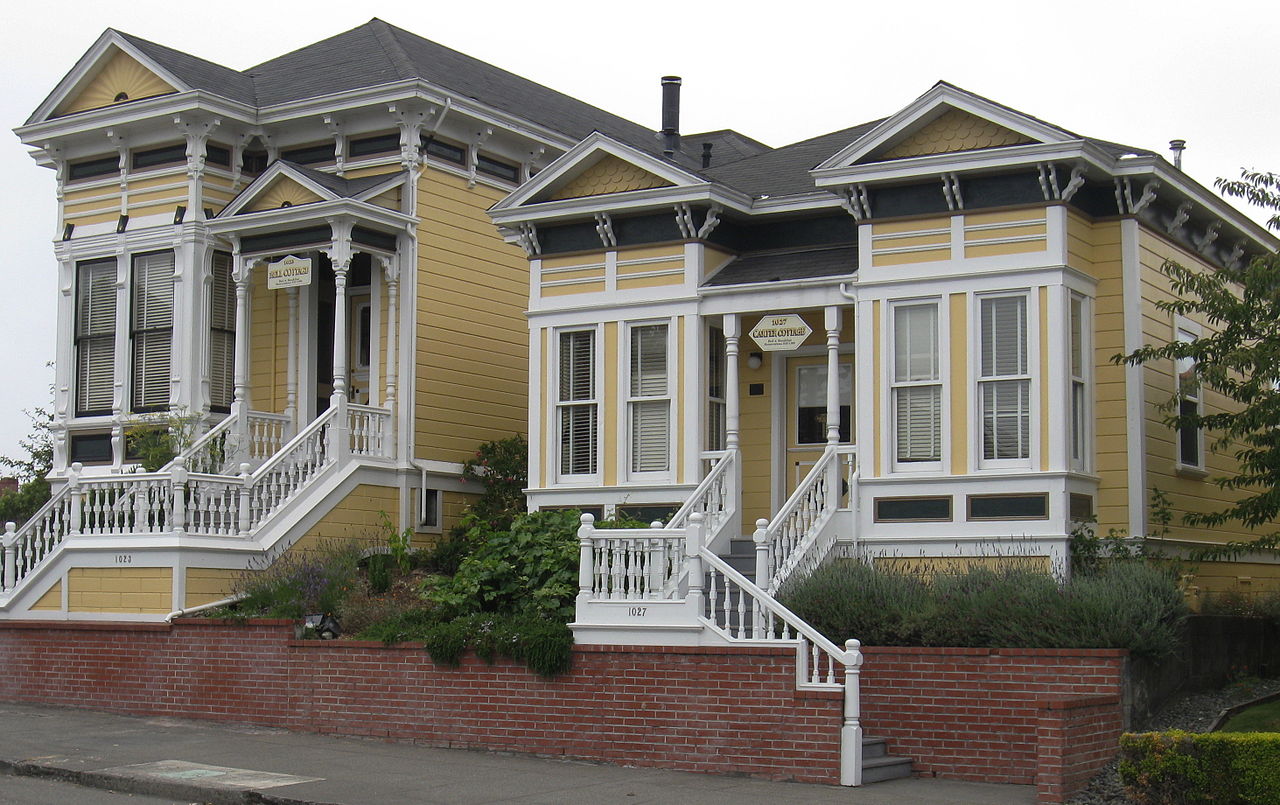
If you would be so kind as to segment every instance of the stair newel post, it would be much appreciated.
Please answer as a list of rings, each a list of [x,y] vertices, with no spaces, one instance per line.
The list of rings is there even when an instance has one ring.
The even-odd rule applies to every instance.
[[[83,493],[81,488],[80,477],[83,467],[82,462],[75,462],[71,465],[67,480],[69,491],[69,513],[68,534],[73,537],[80,535],[83,527],[82,514]]]
[[[238,500],[237,532],[241,538],[248,538],[251,527],[251,466],[248,462],[240,464],[240,471],[239,475],[240,485]]]
[[[5,532],[3,536],[3,591],[10,591],[16,586],[17,574],[17,564],[16,559],[17,549],[16,545],[17,541],[16,524],[11,521],[5,523]]]
[[[185,465],[186,459],[179,455],[173,461],[173,467],[171,471],[172,483],[172,506],[170,523],[172,532],[176,535],[180,535],[185,531],[186,519],[186,486],[188,478],[188,473]]]
[[[647,552],[647,563],[648,575],[646,583],[645,598],[660,598],[665,583],[666,569],[665,543],[658,535],[664,526],[663,522],[654,520],[650,525],[650,530],[656,530],[655,536],[649,539],[649,548]]]
[[[763,517],[755,521],[756,528],[753,535],[753,539],[755,547],[755,584],[763,589],[768,589],[772,574],[769,558],[768,529],[769,521]]]
[[[579,591],[577,597],[577,619],[582,620],[584,613],[584,607],[591,598],[592,592],[594,572],[593,561],[593,548],[594,516],[588,512],[581,515],[578,535],[580,551],[579,582]]]
[[[864,659],[857,639],[848,639],[845,644],[845,650],[842,662],[845,670],[843,723],[841,731],[841,751],[840,784],[847,786],[857,786],[862,784],[862,771],[863,733],[860,721],[860,667]]]
[[[704,516],[696,512],[689,516],[689,523],[686,529],[685,546],[686,561],[688,566],[688,589],[687,602],[695,617],[701,616],[703,612],[703,563],[700,552],[705,538],[704,527]]]

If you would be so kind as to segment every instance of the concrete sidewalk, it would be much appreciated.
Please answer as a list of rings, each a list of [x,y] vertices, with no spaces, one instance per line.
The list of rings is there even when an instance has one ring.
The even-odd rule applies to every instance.
[[[0,743],[0,773],[59,778],[95,787],[201,803],[321,803],[332,805],[402,805],[406,803],[635,803],[689,802],[731,805],[794,803],[851,803],[855,805],[1019,805],[1036,801],[1034,787],[905,778],[860,788],[770,782],[743,778],[613,766],[525,756],[442,749],[172,718],[139,718],[89,711],[0,702],[4,736]]]

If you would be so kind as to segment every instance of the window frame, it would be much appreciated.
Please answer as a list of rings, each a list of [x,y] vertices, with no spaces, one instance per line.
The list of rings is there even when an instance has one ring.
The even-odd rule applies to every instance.
[[[625,360],[625,376],[621,387],[625,392],[625,414],[626,418],[625,443],[625,466],[627,479],[650,481],[670,478],[674,465],[674,403],[672,368],[676,366],[672,334],[677,329],[670,319],[630,321],[625,324],[626,335],[623,356]],[[666,457],[665,468],[645,470],[637,468],[636,433],[636,410],[640,405],[665,404]],[[637,332],[650,328],[663,328],[663,394],[649,394],[637,393],[633,387],[636,376],[635,353]]]
[[[235,324],[236,310],[236,290],[231,252],[214,251],[211,258],[208,310],[209,320],[209,351],[207,365],[209,380],[209,400],[211,412],[228,413],[234,400],[234,371],[236,340]],[[220,258],[225,258],[226,294],[224,315],[220,318],[217,312],[219,274],[224,270],[220,264]],[[226,350],[224,367],[220,378],[216,368],[215,351],[221,348]],[[220,393],[226,403],[217,402]]]
[[[603,451],[602,446],[603,435],[601,410],[603,394],[601,329],[598,325],[558,328],[553,330],[555,355],[552,362],[553,370],[554,418],[551,426],[555,455],[554,476],[559,484],[597,484],[602,476]],[[594,468],[587,472],[573,472],[566,470],[563,446],[564,422],[563,412],[574,407],[589,407],[593,413],[593,437],[594,443],[591,447],[591,460]],[[562,380],[563,351],[566,336],[577,333],[589,333],[586,343],[590,345],[591,353],[588,363],[592,373],[590,381],[591,397],[563,399]]]
[[[128,388],[129,410],[133,413],[147,413],[165,411],[170,407],[173,361],[173,338],[176,314],[174,273],[176,269],[176,254],[172,249],[134,253],[130,258],[129,331],[129,349]],[[169,313],[167,326],[157,326],[144,322],[144,326],[139,326],[139,315],[149,316],[148,311],[140,311],[139,300],[139,261],[162,255],[169,256]],[[152,336],[162,335],[167,335],[166,358],[167,367],[165,371],[163,402],[149,402],[145,396],[147,389],[146,367],[151,357],[145,357],[140,368],[139,363],[139,347],[149,342]]]
[[[74,410],[77,417],[110,415],[114,412],[115,398],[114,392],[115,376],[115,343],[119,320],[118,280],[119,260],[114,257],[80,261],[76,262],[76,295],[73,328],[74,370]],[[87,280],[86,274],[96,268],[106,274],[107,294],[110,301],[110,315],[105,317],[110,323],[110,328],[99,332],[84,332],[85,292],[93,283]],[[106,379],[106,394],[109,401],[106,407],[89,407],[89,390],[86,383],[87,369],[83,349],[86,343],[105,343],[109,373]]]
[[[975,294],[971,312],[974,336],[972,354],[974,445],[977,469],[1027,468],[1032,466],[1038,455],[1037,411],[1039,403],[1038,385],[1035,380],[1040,369],[1038,355],[1039,307],[1031,287]],[[1021,372],[1001,374],[997,373],[985,374],[983,368],[985,333],[983,326],[984,304],[1002,299],[1019,299],[1023,301],[1022,336],[1025,364]],[[985,388],[997,383],[1020,383],[1026,389],[1025,426],[1025,454],[1017,457],[999,457],[998,452],[988,458],[986,451],[986,409]]]
[[[886,341],[887,356],[885,361],[889,419],[887,423],[890,433],[887,445],[890,455],[889,465],[892,472],[941,472],[946,463],[948,445],[947,420],[947,363],[942,347],[942,331],[948,322],[945,317],[946,307],[938,296],[895,300],[889,303],[889,323]],[[938,455],[936,459],[914,461],[901,459],[898,450],[898,389],[936,387],[938,391],[937,429]],[[897,318],[899,309],[931,306],[934,311],[935,336],[934,343],[936,371],[933,380],[897,380]]]
[[[1175,429],[1174,450],[1175,466],[1176,472],[1203,478],[1207,473],[1207,458],[1204,442],[1204,432],[1202,428],[1194,429],[1194,446],[1197,462],[1191,463],[1184,460],[1186,445],[1184,441],[1188,436],[1191,429],[1179,427]],[[1193,396],[1185,394],[1181,375],[1186,371],[1194,371],[1196,361],[1192,358],[1175,358],[1172,372],[1174,391],[1178,398],[1179,414],[1183,413],[1183,407],[1189,403],[1194,406],[1196,414],[1203,415],[1204,407],[1203,384],[1196,383]],[[1193,341],[1203,336],[1203,327],[1181,316],[1176,316],[1173,324],[1174,340],[1185,343]],[[1188,363],[1186,369],[1181,368],[1184,361]]]
[[[1067,436],[1069,465],[1074,471],[1087,472],[1092,468],[1093,425],[1092,372],[1092,307],[1090,297],[1072,290],[1068,295],[1066,321],[1068,330],[1066,362],[1068,394],[1067,398],[1068,428]],[[1077,308],[1079,312],[1078,321],[1076,315]]]
[[[793,447],[799,449],[809,449],[820,450],[827,445],[826,426],[822,427],[819,440],[806,442],[801,440],[800,415],[802,408],[820,408],[824,417],[826,412],[825,397],[823,406],[801,406],[802,385],[801,376],[810,371],[822,377],[825,383],[828,367],[825,356],[821,356],[823,361],[814,363],[799,363],[790,367],[793,374],[794,390],[794,399],[789,401],[791,410],[786,413],[791,420],[788,427],[792,429],[789,435],[794,437]],[[841,388],[841,399],[848,392],[848,403],[839,402],[838,409],[849,408],[849,427],[846,439],[842,433],[838,445],[852,445],[856,437],[855,424],[853,419],[856,397],[854,389],[856,382],[856,372],[852,354],[841,353],[837,364],[837,383],[840,379],[840,374],[847,372],[849,377],[849,383]],[[821,357],[816,354],[807,357]]]
[[[706,373],[706,411],[707,425],[704,443],[706,451],[723,451],[727,449],[727,401],[728,397],[727,378],[727,346],[723,328],[708,324],[706,335],[707,350]],[[715,394],[718,382],[720,395]]]

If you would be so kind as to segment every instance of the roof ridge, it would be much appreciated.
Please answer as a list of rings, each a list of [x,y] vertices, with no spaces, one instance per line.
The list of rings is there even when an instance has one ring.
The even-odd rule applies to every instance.
[[[366,24],[372,31],[385,54],[391,61],[400,79],[408,79],[417,78],[417,71],[399,41],[398,34],[400,29],[375,16]]]

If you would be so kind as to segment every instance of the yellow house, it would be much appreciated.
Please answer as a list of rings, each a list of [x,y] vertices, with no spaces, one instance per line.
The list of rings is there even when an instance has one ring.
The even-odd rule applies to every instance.
[[[0,618],[154,618],[225,597],[235,575],[303,541],[335,536],[385,542],[381,513],[398,529],[413,526],[426,541],[452,525],[469,496],[459,474],[480,443],[524,432],[527,420],[527,265],[518,247],[504,243],[485,210],[596,129],[637,146],[657,148],[652,131],[375,19],[365,25],[240,72],[113,30],[105,31],[17,132],[36,160],[57,173],[58,228],[53,245],[61,291],[56,344],[54,498],[34,519],[5,533]],[[177,426],[183,451],[158,473],[141,472],[127,437],[131,428],[150,423]]]
[[[1173,365],[1116,366],[1116,354],[1201,332],[1206,322],[1175,320],[1154,305],[1171,294],[1159,268],[1166,259],[1208,270],[1228,270],[1277,247],[1273,236],[1155,153],[1082,136],[942,82],[892,116],[777,149],[725,149],[722,134],[678,136],[675,114],[664,122],[667,154],[659,156],[598,132],[586,138],[493,208],[492,218],[529,256],[531,507],[584,507],[597,516],[622,513],[648,520],[704,514],[713,551],[753,569],[756,542],[768,550],[759,586],[773,591],[791,571],[839,554],[904,565],[1017,563],[1065,573],[1072,530],[1095,517],[1098,530],[1152,535],[1148,498],[1158,488],[1172,501],[1174,526],[1158,542],[1171,555],[1249,534],[1234,529],[1192,530],[1177,525],[1180,512],[1214,509],[1227,501],[1210,478],[1231,471],[1230,457],[1211,451],[1199,432],[1173,433],[1157,408],[1175,393]],[[1227,589],[1280,577],[1275,557],[1254,555],[1239,562],[1200,566],[1201,584]],[[1194,404],[1216,408],[1225,402],[1207,389]]]

